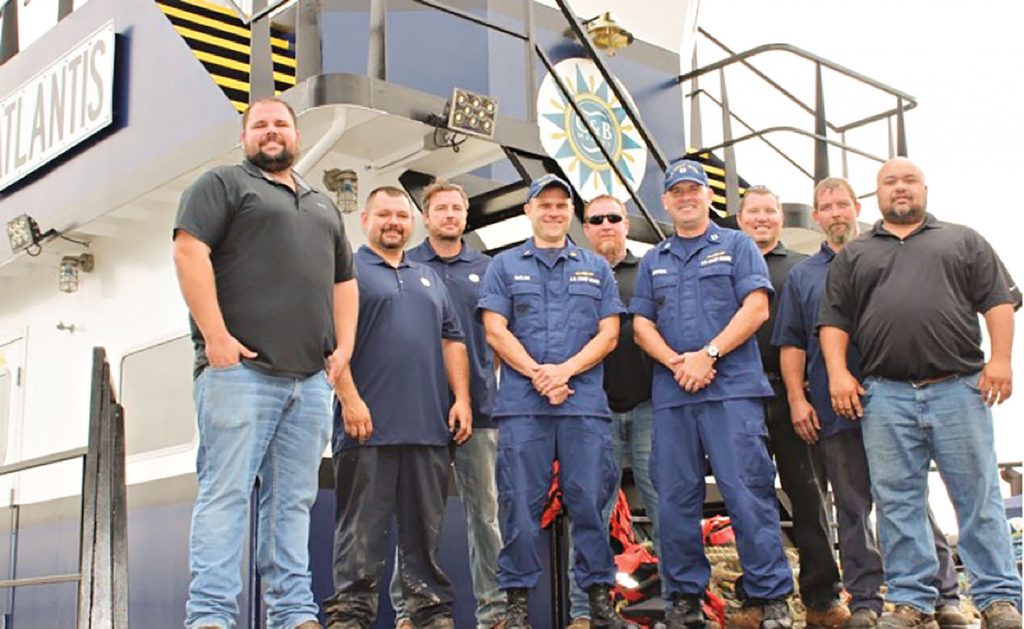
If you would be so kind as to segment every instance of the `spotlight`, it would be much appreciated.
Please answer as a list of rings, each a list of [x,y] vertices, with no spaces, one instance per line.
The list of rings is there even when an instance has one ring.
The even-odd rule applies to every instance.
[[[38,248],[43,236],[36,221],[30,216],[26,214],[22,214],[7,223],[7,234],[12,252],[16,254],[22,251],[28,251],[32,255],[36,255],[29,249]]]
[[[446,122],[447,128],[460,133],[493,139],[498,104],[497,100],[491,97],[474,93],[458,88],[454,88],[452,95],[446,106],[447,117]]]
[[[76,292],[79,288],[80,276],[80,272],[91,272],[94,268],[94,257],[90,254],[82,254],[78,256],[64,256],[59,264],[58,287],[61,292],[70,293]]]

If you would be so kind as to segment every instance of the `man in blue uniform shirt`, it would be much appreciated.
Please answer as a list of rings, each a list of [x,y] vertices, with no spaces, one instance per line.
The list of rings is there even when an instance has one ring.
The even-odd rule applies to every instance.
[[[498,584],[507,594],[507,629],[527,628],[527,591],[537,585],[542,571],[536,547],[554,459],[559,461],[563,502],[573,522],[577,582],[588,593],[592,627],[625,627],[611,605],[609,593],[616,574],[607,525],[600,512],[614,486],[616,470],[609,427],[610,411],[603,385],[602,359],[615,347],[622,308],[612,271],[603,258],[575,246],[567,237],[573,211],[571,186],[552,174],[531,183],[524,211],[532,224],[533,238],[495,258],[487,272],[478,305],[489,343],[502,362],[500,382],[493,415],[499,419],[498,487],[504,543],[498,562]]]
[[[437,562],[449,467],[448,444],[453,437],[458,444],[471,437],[471,415],[467,353],[455,308],[442,280],[429,267],[406,259],[402,250],[413,230],[412,204],[403,190],[385,186],[370,192],[361,220],[368,243],[355,254],[361,304],[352,363],[338,378],[333,455],[335,469],[336,525],[334,549],[334,595],[325,604],[330,629],[367,629],[377,616],[378,592],[392,519],[396,521],[404,608],[417,628],[452,629],[452,587]]]
[[[495,383],[494,366],[490,349],[487,345],[483,328],[475,314],[480,285],[490,262],[489,257],[470,248],[462,238],[467,223],[468,197],[459,185],[439,180],[427,187],[423,193],[422,207],[424,224],[428,233],[427,239],[407,252],[407,259],[425,264],[437,273],[448,289],[464,332],[470,364],[470,382],[473,419],[473,437],[457,448],[454,458],[455,477],[466,515],[471,573],[475,598],[477,629],[488,629],[502,621],[505,613],[505,598],[498,587],[496,577],[497,556],[501,545],[497,514],[497,493],[495,475],[497,448],[497,428],[491,413]],[[396,573],[392,579],[391,594],[399,629],[410,623],[401,600],[401,584],[396,561]]]
[[[860,205],[848,181],[841,178],[827,178],[816,185],[812,217],[826,235],[820,251],[794,267],[778,300],[777,315],[772,343],[779,347],[780,362],[794,429],[803,440],[822,450],[826,476],[833,489],[845,588],[851,597],[850,606],[853,614],[843,627],[854,629],[874,627],[882,610],[881,586],[884,580],[882,562],[869,517],[872,510],[869,473],[859,423],[839,417],[832,408],[827,373],[815,330],[827,273],[836,253],[857,236]],[[959,581],[948,542],[929,513],[940,566],[933,583],[939,593],[936,609],[936,619],[941,629],[966,628],[970,623],[959,611]],[[853,372],[858,374],[859,353],[851,343],[847,362]]]
[[[659,498],[661,573],[670,602],[667,621],[670,629],[706,626],[700,599],[710,579],[710,566],[704,554],[700,523],[705,492],[705,455],[710,462],[735,530],[748,601],[731,622],[774,629],[792,626],[787,598],[792,591],[792,575],[783,551],[774,484],[775,470],[767,451],[762,399],[772,395],[754,339],[755,331],[768,319],[771,284],[764,259],[751,239],[741,232],[720,228],[709,221],[709,209],[713,195],[701,164],[682,159],[667,168],[662,201],[676,228],[676,234],[645,254],[638,270],[631,309],[637,342],[657,363],[653,380],[654,430],[651,468]]]

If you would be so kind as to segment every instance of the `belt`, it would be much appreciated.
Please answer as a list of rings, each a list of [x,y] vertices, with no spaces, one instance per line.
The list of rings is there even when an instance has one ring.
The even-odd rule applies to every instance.
[[[908,382],[914,389],[923,388],[928,386],[955,378],[959,374],[955,373],[948,373],[942,374],[933,377],[917,380],[909,380]]]

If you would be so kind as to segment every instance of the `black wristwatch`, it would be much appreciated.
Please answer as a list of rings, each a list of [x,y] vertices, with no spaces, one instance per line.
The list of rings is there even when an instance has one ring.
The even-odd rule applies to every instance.
[[[720,350],[714,343],[709,343],[703,348],[707,355],[713,359],[713,361],[717,361],[720,356]]]

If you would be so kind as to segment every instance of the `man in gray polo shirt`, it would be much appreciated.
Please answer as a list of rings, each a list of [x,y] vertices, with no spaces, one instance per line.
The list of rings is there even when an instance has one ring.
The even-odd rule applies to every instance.
[[[864,441],[878,513],[878,525],[889,598],[896,610],[883,615],[879,628],[938,627],[933,615],[937,592],[932,579],[939,565],[927,516],[929,463],[935,460],[957,512],[960,536],[958,551],[972,577],[971,595],[982,614],[983,629],[1021,628],[1020,604],[1021,582],[1015,566],[999,488],[990,406],[1008,398],[1012,391],[1011,360],[1014,298],[994,250],[978,233],[967,227],[940,221],[927,212],[927,190],[923,172],[905,157],[887,161],[877,176],[877,200],[883,217],[866,235],[846,245],[831,263],[818,321],[832,404],[838,415],[862,420]],[[846,359],[850,341],[860,349],[863,386],[850,374]],[[982,350],[978,313],[984,316],[992,350],[987,361]]]
[[[186,610],[186,628],[233,628],[238,616],[237,598],[242,586],[239,571],[250,493],[259,479],[259,531],[257,563],[265,587],[268,629],[318,629],[308,558],[309,511],[317,494],[319,463],[330,433],[331,384],[348,363],[353,347],[359,303],[351,252],[337,208],[328,197],[314,190],[290,169],[299,149],[294,111],[285,102],[271,98],[253,102],[242,118],[242,142],[246,157],[243,164],[216,168],[204,174],[183,194],[174,228],[174,259],[183,296],[188,306],[196,356],[194,397],[200,438],[197,457],[198,493],[194,507],[190,545],[191,582]]]

